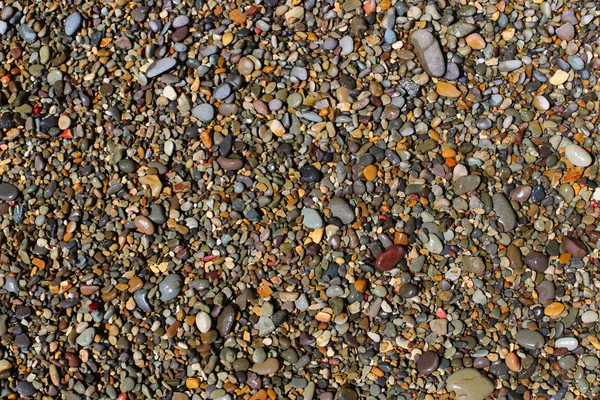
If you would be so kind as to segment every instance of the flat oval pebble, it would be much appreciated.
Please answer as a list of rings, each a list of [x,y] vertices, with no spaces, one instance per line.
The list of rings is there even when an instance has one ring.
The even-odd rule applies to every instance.
[[[447,378],[446,382],[446,386],[449,391],[455,392],[457,399],[472,400],[483,400],[494,391],[494,386],[492,382],[480,372],[476,369],[472,368],[464,368],[454,373]]]
[[[67,17],[65,21],[65,34],[69,36],[73,36],[74,35],[80,30],[82,23],[82,17],[80,13],[78,12],[74,12]]]
[[[177,61],[173,58],[164,58],[155,61],[148,67],[146,71],[146,75],[149,79],[163,74],[173,69],[177,65]]]
[[[518,344],[524,348],[530,350],[535,350],[541,348],[546,342],[542,334],[537,331],[533,331],[529,329],[520,329],[517,333],[515,338]]]
[[[376,269],[382,271],[387,271],[392,269],[396,267],[399,262],[404,258],[406,252],[405,252],[404,248],[398,245],[392,245],[384,251],[380,253],[377,257],[375,265]]]
[[[565,149],[565,155],[567,158],[573,165],[581,167],[585,167],[589,166],[592,162],[592,158],[590,154],[584,149],[577,145],[568,145]]]

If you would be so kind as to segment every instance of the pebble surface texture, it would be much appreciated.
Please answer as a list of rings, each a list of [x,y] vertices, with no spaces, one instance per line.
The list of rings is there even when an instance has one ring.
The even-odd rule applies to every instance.
[[[147,0],[64,1],[0,0],[0,399],[329,400],[485,400],[579,400],[600,398],[599,252],[600,150],[600,3],[590,0],[255,0]]]

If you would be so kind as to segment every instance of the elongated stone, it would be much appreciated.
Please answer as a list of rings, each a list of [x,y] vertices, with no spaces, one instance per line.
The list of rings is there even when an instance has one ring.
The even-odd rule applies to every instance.
[[[173,58],[164,58],[155,61],[148,67],[146,71],[146,75],[149,79],[163,74],[169,71],[175,67],[178,62]]]
[[[232,330],[235,324],[236,320],[236,309],[231,305],[227,305],[222,311],[218,318],[216,327],[219,332],[224,336],[228,335]]]
[[[581,167],[585,167],[589,166],[592,162],[592,158],[588,152],[584,149],[577,145],[572,144],[565,147],[565,155],[570,162],[575,166]]]
[[[399,262],[404,258],[405,254],[404,248],[398,245],[392,245],[378,255],[375,266],[377,270],[382,271],[387,271],[392,269],[396,267]]]
[[[259,363],[255,363],[252,368],[252,371],[259,375],[269,375],[273,374],[278,371],[280,367],[280,363],[278,359],[272,357],[267,359],[263,362]]]
[[[503,193],[495,193],[492,198],[493,205],[493,209],[497,215],[499,221],[502,225],[505,232],[511,231],[515,228],[517,220],[516,214],[510,202]]]
[[[71,14],[65,19],[65,34],[69,36],[73,36],[74,35],[80,30],[82,23],[82,17],[80,13],[79,12],[75,12]]]
[[[440,46],[433,34],[426,30],[422,29],[419,29],[414,31],[410,34],[409,41],[414,48],[414,52],[420,64],[430,76],[437,77],[443,77],[446,71],[446,62]]]
[[[574,257],[580,258],[584,257],[588,254],[588,250],[585,244],[581,240],[573,238],[565,237],[563,239],[563,243],[565,250],[569,253]]]

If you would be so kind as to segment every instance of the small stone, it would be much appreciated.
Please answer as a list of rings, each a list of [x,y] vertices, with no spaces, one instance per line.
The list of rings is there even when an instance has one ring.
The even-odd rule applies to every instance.
[[[447,32],[450,35],[452,35],[458,38],[462,38],[466,36],[472,32],[476,29],[476,25],[469,23],[464,22],[460,21],[448,27]]]
[[[573,257],[582,258],[588,255],[588,250],[585,244],[581,240],[573,238],[565,237],[563,239],[563,243],[565,250],[573,256]]]
[[[517,217],[513,208],[509,201],[503,193],[496,193],[492,198],[493,205],[493,209],[498,216],[498,220],[503,227],[505,232],[511,231],[516,227]]]
[[[485,48],[486,47],[486,43],[484,39],[480,34],[476,33],[472,33],[465,38],[465,40],[470,47],[475,50],[480,50]]]
[[[37,392],[37,390],[33,385],[31,382],[25,381],[20,381],[16,383],[15,387],[17,391],[21,396],[30,397],[34,396]]]
[[[227,336],[232,330],[235,324],[236,320],[236,313],[237,315],[235,308],[231,305],[227,305],[222,311],[217,320],[216,328],[220,332],[222,336]]]
[[[575,338],[570,338],[566,337],[564,338],[560,338],[555,341],[555,347],[558,348],[564,348],[568,350],[568,351],[572,351],[576,349],[577,348],[579,344],[577,339]]]
[[[529,350],[535,350],[540,348],[544,346],[545,340],[543,336],[537,331],[533,331],[529,329],[521,329],[517,334],[515,338],[518,344],[522,347]]]
[[[155,231],[155,229],[154,225],[151,220],[144,216],[137,216],[134,220],[135,225],[136,227],[139,232],[148,235],[154,235]]]
[[[557,302],[553,302],[544,308],[544,314],[551,317],[558,317],[565,309],[565,305],[561,303]]]
[[[333,217],[337,217],[345,224],[349,224],[353,222],[355,218],[354,214],[354,210],[348,203],[345,199],[338,197],[334,197],[329,201],[328,207]]]
[[[548,268],[549,264],[549,260],[547,256],[543,253],[537,251],[529,252],[525,258],[525,264],[531,269],[537,272],[544,272]]]
[[[561,39],[567,41],[573,40],[575,35],[575,29],[573,25],[568,22],[563,25],[555,30],[556,35]]]
[[[520,371],[521,367],[521,363],[519,357],[513,352],[511,352],[506,355],[505,361],[508,368],[512,371],[516,372]]]
[[[310,229],[318,229],[323,227],[323,223],[322,219],[320,215],[316,210],[308,208],[304,208],[301,214],[303,218],[302,224]]]
[[[360,398],[359,397],[355,390],[352,389],[347,387],[343,387],[345,388],[339,388],[336,393],[334,400],[357,400]]]
[[[447,334],[448,330],[448,320],[444,319],[435,319],[429,322],[429,324],[432,331],[434,333],[438,335],[443,336]]]
[[[238,62],[237,67],[238,72],[242,75],[250,75],[254,71],[255,65],[253,61],[250,58],[246,57],[242,57]]]
[[[522,62],[519,60],[509,60],[507,61],[503,61],[498,64],[498,70],[501,72],[510,72],[514,71],[518,69],[522,66]]]
[[[198,330],[202,333],[206,333],[211,330],[212,322],[210,315],[205,312],[201,312],[196,315],[196,320],[195,320]]]
[[[79,346],[86,347],[92,344],[95,334],[95,329],[92,327],[86,329],[77,337],[76,342]]]
[[[275,373],[279,370],[280,366],[280,361],[275,358],[267,358],[264,362],[260,363],[255,363],[252,368],[253,372],[259,375],[270,375]]]
[[[487,397],[492,394],[495,388],[492,382],[480,372],[476,369],[472,368],[466,368],[458,371],[449,376],[446,382],[446,386],[447,390],[455,392],[457,399],[468,400],[483,400]]]
[[[480,185],[481,181],[481,177],[477,175],[467,175],[465,176],[461,176],[456,179],[454,183],[454,191],[457,196],[473,191]]]
[[[547,111],[550,107],[550,103],[548,100],[545,96],[535,96],[532,105],[539,111]]]
[[[599,316],[597,312],[595,311],[591,311],[591,310],[583,313],[583,315],[581,317],[582,322],[585,323],[590,323],[597,322],[599,318]]]
[[[9,183],[1,183],[0,186],[0,200],[7,201],[11,201],[15,200],[18,196],[19,194],[19,190],[13,185]]]

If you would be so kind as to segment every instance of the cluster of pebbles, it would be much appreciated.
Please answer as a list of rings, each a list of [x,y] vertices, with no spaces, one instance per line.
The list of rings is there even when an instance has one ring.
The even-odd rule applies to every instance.
[[[535,0],[237,0],[62,1],[0,0],[0,399],[293,399],[297,400],[416,399],[600,399],[600,323],[599,222],[600,5],[597,1]]]

